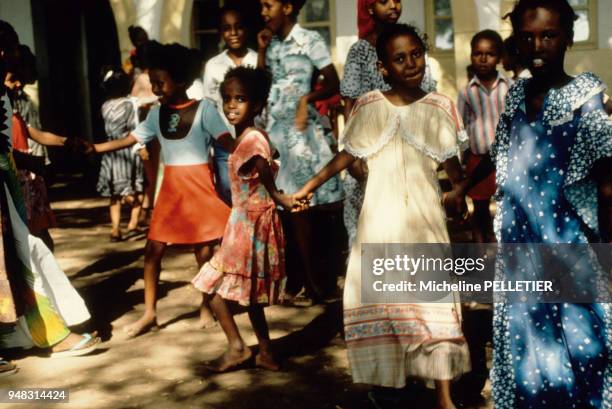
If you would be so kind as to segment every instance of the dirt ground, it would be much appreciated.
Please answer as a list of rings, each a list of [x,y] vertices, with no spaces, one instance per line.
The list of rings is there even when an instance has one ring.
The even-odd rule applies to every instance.
[[[272,337],[284,361],[280,372],[249,368],[225,374],[209,374],[202,363],[216,357],[224,350],[225,339],[221,329],[195,330],[200,294],[189,284],[196,271],[195,259],[188,248],[171,248],[164,259],[160,287],[159,319],[162,330],[127,341],[120,328],[139,317],[143,309],[143,288],[142,273],[144,237],[118,243],[109,243],[110,229],[106,199],[84,197],[87,190],[60,184],[55,184],[51,193],[59,227],[50,231],[56,243],[55,253],[59,263],[86,301],[93,318],[84,329],[99,331],[104,341],[101,348],[90,356],[71,358],[49,358],[45,351],[9,351],[10,358],[16,359],[21,371],[0,381],[1,388],[35,387],[69,388],[70,402],[60,407],[101,409],[138,408],[262,409],[290,407],[294,409],[373,409],[367,397],[370,387],[352,384],[343,342],[339,334],[342,312],[341,303],[305,308],[277,306],[266,309]],[[428,392],[406,390],[399,408],[429,408],[431,396]],[[239,314],[236,321],[247,342],[254,346],[256,341],[245,314]],[[50,407],[46,404],[0,404],[2,408],[25,408]],[[488,402],[478,408],[491,408],[488,384],[484,392]]]

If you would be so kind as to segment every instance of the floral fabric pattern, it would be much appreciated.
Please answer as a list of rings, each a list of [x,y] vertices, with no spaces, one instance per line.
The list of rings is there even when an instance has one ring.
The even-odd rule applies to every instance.
[[[303,29],[297,23],[283,41],[275,37],[266,51],[266,65],[272,73],[272,85],[268,102],[266,128],[272,143],[279,150],[281,164],[276,182],[278,188],[289,194],[295,192],[300,188],[332,159],[336,150],[336,144],[332,134],[324,129],[320,116],[313,106],[309,106],[307,129],[301,133],[294,126],[299,99],[311,91],[311,80],[315,70],[319,70],[333,63],[330,54],[322,38],[317,32]],[[340,179],[337,175],[320,187],[314,194],[310,204],[315,205],[340,201],[344,197]]]
[[[230,157],[228,163],[232,189],[232,210],[225,231],[221,247],[193,280],[194,286],[205,293],[217,293],[225,299],[235,301],[242,305],[276,303],[282,295],[285,283],[285,258],[284,251],[285,243],[280,219],[274,202],[260,180],[255,169],[245,172],[243,166],[257,155],[268,161],[274,171],[278,170],[273,160],[270,146],[267,139],[260,131],[252,130],[245,135]]]

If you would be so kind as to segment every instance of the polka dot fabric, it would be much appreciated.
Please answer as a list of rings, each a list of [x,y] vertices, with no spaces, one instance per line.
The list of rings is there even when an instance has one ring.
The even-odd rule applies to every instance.
[[[531,123],[525,113],[525,89],[530,79],[518,81],[508,95],[507,110],[501,117],[491,154],[497,166],[497,212],[495,224],[497,238],[502,243],[568,243],[577,244],[601,241],[597,217],[597,186],[589,175],[596,160],[612,156],[612,125],[603,110],[602,91],[606,88],[594,74],[586,73],[577,77],[564,87],[548,92],[542,110]],[[612,371],[611,366],[611,318],[609,304],[575,304],[511,303],[500,300],[496,303],[494,316],[493,395],[496,408],[611,408]],[[513,279],[522,270],[509,268],[505,260],[498,260],[498,277]],[[522,257],[525,265],[535,262],[529,257]]]

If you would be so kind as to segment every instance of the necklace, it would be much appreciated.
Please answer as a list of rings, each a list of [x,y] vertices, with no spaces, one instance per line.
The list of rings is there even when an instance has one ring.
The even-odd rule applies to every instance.
[[[167,132],[170,133],[176,133],[178,129],[178,125],[180,124],[181,118],[180,114],[177,112],[170,114]],[[194,104],[197,100],[190,100],[182,104],[172,105],[169,104],[168,107],[175,110],[180,110],[188,107]]]
[[[172,104],[167,105],[172,109],[178,110],[186,108],[194,104],[196,101],[195,99],[191,99],[181,104],[171,105]]]

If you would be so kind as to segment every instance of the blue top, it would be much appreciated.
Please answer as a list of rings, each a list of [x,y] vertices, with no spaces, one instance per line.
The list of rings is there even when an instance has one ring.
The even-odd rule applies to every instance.
[[[132,133],[140,143],[145,144],[156,138],[160,141],[163,161],[165,165],[181,166],[208,163],[211,140],[229,132],[216,107],[212,101],[205,98],[199,102],[199,106],[190,129],[186,136],[180,139],[168,139],[164,137],[160,127],[160,105],[154,106],[149,112],[146,119],[138,125]]]

